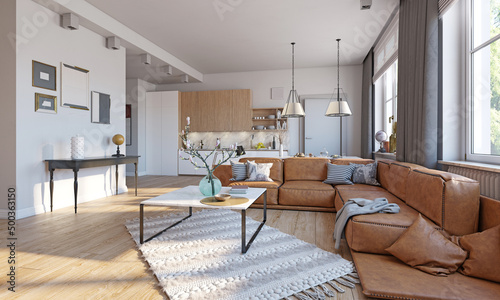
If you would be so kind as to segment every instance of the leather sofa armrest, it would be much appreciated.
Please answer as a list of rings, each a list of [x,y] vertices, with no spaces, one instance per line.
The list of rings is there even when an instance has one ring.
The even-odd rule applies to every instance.
[[[231,181],[228,179],[232,178],[232,170],[231,165],[221,165],[215,169],[213,173],[221,182],[222,186],[228,186]]]

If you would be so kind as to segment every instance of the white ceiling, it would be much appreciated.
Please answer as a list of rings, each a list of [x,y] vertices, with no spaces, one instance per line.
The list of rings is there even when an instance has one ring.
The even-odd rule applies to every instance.
[[[374,0],[370,10],[360,10],[359,0],[169,0],[85,0],[203,74],[264,70],[287,69],[291,67],[291,42],[296,42],[295,51],[295,68],[324,67],[336,65],[337,55],[335,38],[341,38],[341,65],[353,65],[361,64],[399,0]],[[157,61],[147,68],[140,63],[137,51],[127,51],[127,78],[137,78],[152,77],[149,81],[157,83],[168,82],[168,78],[157,75],[156,69],[165,62]]]

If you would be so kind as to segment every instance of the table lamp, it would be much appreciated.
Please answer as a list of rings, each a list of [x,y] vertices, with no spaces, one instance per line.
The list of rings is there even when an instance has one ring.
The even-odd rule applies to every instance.
[[[125,140],[122,134],[117,134],[113,136],[112,140],[115,145],[117,145],[117,150],[116,154],[111,155],[114,157],[118,157],[125,156],[124,154],[120,154],[119,144],[120,145],[122,145],[123,144]]]

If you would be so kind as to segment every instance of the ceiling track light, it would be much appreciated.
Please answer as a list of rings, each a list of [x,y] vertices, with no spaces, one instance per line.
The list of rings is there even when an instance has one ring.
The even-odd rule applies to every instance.
[[[141,63],[142,63],[146,65],[150,65],[151,63],[151,55],[147,53],[145,53],[140,55]]]
[[[185,73],[182,77],[182,82],[184,83],[188,83],[189,81],[189,76],[186,74]]]
[[[106,47],[109,49],[115,50],[119,50],[120,48],[120,40],[119,38],[115,36],[111,36],[106,38]]]
[[[360,10],[368,10],[370,9],[372,4],[372,0],[360,0]]]
[[[73,30],[75,30],[79,29],[79,18],[77,15],[70,13],[66,13],[61,16],[61,26],[66,29]]]
[[[162,72],[166,74],[167,75],[171,75],[173,74],[172,67],[173,66],[168,65],[167,66],[163,66],[162,68]]]

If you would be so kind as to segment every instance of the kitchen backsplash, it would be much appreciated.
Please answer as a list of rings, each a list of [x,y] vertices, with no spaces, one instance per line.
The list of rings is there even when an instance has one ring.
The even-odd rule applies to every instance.
[[[203,141],[203,149],[215,149],[217,137],[221,139],[221,148],[227,148],[236,143],[244,147],[244,149],[250,149],[252,144],[254,148],[259,143],[263,143],[267,149],[271,149],[274,136],[276,143],[276,150],[279,146],[279,135],[281,135],[283,140],[284,150],[287,150],[289,144],[288,131],[268,131],[270,132],[262,131],[249,131],[245,132],[195,132],[189,133],[189,139],[196,147],[200,147],[200,142]]]

